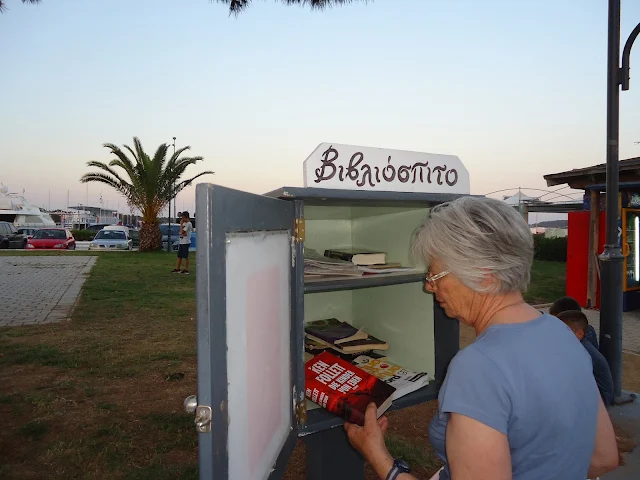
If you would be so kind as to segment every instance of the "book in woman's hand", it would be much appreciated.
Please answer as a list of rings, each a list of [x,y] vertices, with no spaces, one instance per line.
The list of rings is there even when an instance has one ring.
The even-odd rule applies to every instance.
[[[376,404],[378,418],[390,407],[395,388],[387,384],[348,362],[337,357],[326,351],[306,362],[305,377],[306,382],[305,393],[307,398],[349,422],[364,426],[364,417],[367,406],[372,402]]]

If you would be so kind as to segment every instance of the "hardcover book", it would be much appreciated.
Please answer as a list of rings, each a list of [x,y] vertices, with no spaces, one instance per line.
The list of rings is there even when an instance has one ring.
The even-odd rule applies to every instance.
[[[367,250],[365,249],[354,248],[352,249],[329,249],[325,250],[324,255],[326,257],[338,259],[351,262],[355,265],[367,265],[386,264],[386,253]]]
[[[377,417],[379,417],[388,409],[391,404],[395,388],[342,359],[326,351],[306,362],[305,376],[306,383],[305,392],[306,397],[318,405],[339,416],[348,422],[363,426],[365,412],[368,405],[373,402],[377,407]]]

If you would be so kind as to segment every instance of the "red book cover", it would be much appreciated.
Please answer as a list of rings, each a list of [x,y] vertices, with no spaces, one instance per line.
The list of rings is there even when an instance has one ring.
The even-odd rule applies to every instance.
[[[378,407],[377,416],[382,415],[390,406],[395,388],[371,375],[352,364],[326,351],[307,361],[305,374],[306,384],[305,393],[307,398],[333,413],[352,423],[363,426],[365,410],[370,403],[374,402]]]

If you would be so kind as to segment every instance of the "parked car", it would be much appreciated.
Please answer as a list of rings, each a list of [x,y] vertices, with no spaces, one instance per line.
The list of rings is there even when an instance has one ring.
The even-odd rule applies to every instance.
[[[22,234],[26,239],[29,239],[33,237],[33,236],[38,230],[37,228],[25,227],[21,227],[23,228],[18,228],[18,232]]]
[[[139,246],[139,230],[134,228],[129,228],[129,235],[132,241],[132,244],[134,248],[140,247]]]
[[[94,239],[89,243],[89,250],[94,251],[105,250],[109,251],[122,250],[131,250],[133,247],[133,241],[130,239],[125,231],[120,229],[103,229],[97,233]]]
[[[27,239],[26,249],[56,249],[75,250],[76,246],[75,239],[69,230],[61,228],[44,228],[38,230],[31,239]]]
[[[172,223],[170,228],[171,236],[172,250],[178,250],[178,244],[180,225],[177,223]],[[162,235],[162,247],[165,251],[167,247],[169,229],[169,223],[165,224],[161,224],[159,227]]]
[[[86,230],[94,231],[97,232],[108,226],[111,226],[111,224],[93,224],[95,225],[91,225],[87,226]]]
[[[105,226],[102,230],[103,230],[124,231],[127,235],[128,237],[130,231],[129,227],[121,225],[107,225],[109,226]]]
[[[15,226],[11,223],[3,221],[0,221],[0,249],[7,249],[11,248],[18,249],[23,249],[25,246],[26,240],[24,236],[18,232]]]

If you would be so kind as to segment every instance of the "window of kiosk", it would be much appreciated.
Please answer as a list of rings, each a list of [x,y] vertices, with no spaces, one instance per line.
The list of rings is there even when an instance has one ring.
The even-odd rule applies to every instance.
[[[384,353],[389,361],[414,371],[434,374],[435,364],[433,303],[432,296],[424,291],[424,266],[417,265],[420,270],[411,275],[405,275],[398,284],[392,274],[377,275],[378,285],[360,289],[357,279],[339,279],[325,283],[326,291],[305,292],[304,299],[305,322],[328,318],[335,318],[349,323],[386,342],[389,347]],[[415,266],[410,259],[410,246],[413,232],[424,220],[430,211],[426,208],[388,207],[326,207],[304,206],[306,229],[305,248],[311,248],[322,254],[324,250],[355,247],[387,253],[387,262],[397,262],[405,266]],[[318,408],[311,402],[307,402],[307,409]],[[342,288],[340,283],[348,283],[348,287]],[[361,281],[371,281],[367,278]]]

